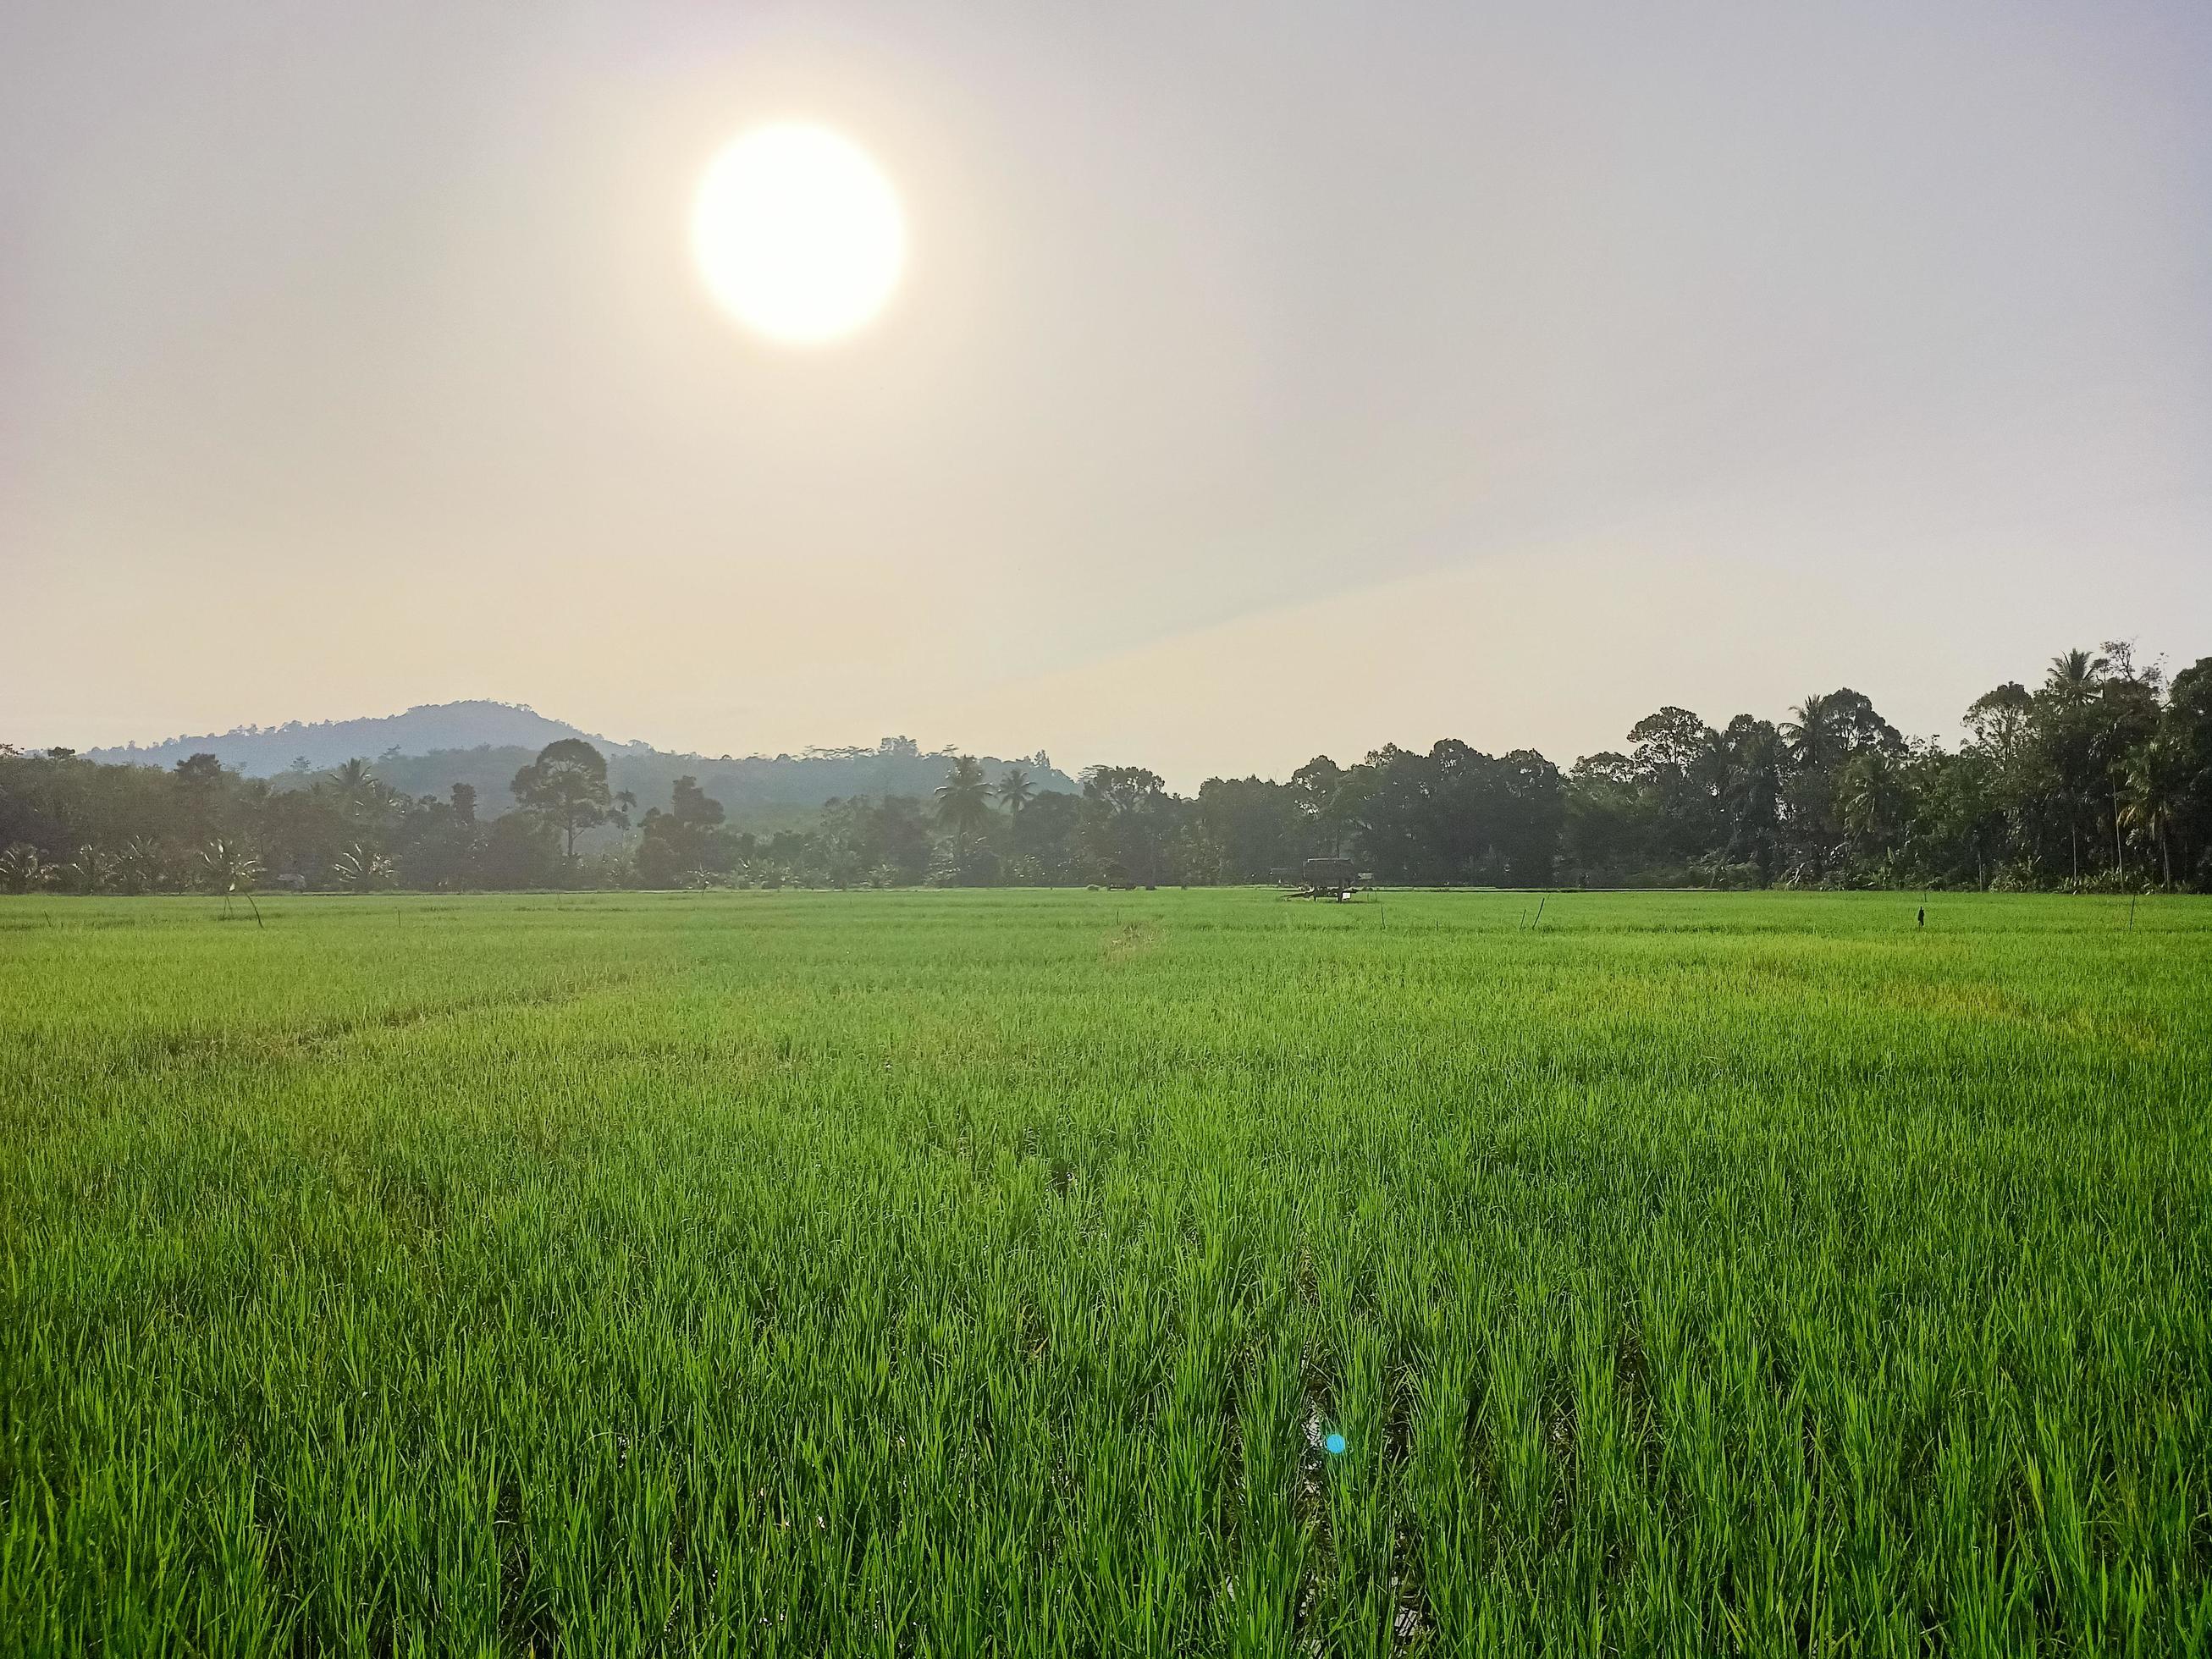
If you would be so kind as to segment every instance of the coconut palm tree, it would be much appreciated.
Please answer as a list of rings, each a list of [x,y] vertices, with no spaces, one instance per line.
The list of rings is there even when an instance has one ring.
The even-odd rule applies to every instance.
[[[343,803],[349,806],[365,805],[374,799],[379,781],[367,762],[360,758],[352,758],[331,772],[330,782]]]
[[[1024,768],[1016,765],[1006,768],[994,792],[1012,817],[1018,818],[1036,792]]]
[[[1811,694],[1790,711],[1794,718],[1781,724],[1779,730],[1785,746],[1785,757],[1792,767],[1801,770],[1824,771],[1842,759],[1844,742],[1833,697],[1825,694]]]
[[[1785,793],[1796,835],[1809,839],[1816,867],[1825,866],[1835,836],[1834,811],[1835,774],[1848,755],[1848,737],[1843,727],[1842,711],[1831,694],[1810,694],[1790,711],[1792,718],[1778,726],[1782,757],[1786,764]]]
[[[989,823],[989,783],[978,762],[972,757],[957,757],[944,783],[933,792],[938,820],[957,835],[977,834]]]
[[[2160,857],[2163,885],[2172,885],[2170,836],[2175,821],[2189,795],[2185,756],[2171,740],[2156,737],[2139,746],[2129,756],[2125,766],[2125,791],[2119,811],[2120,823],[2151,841]]]
[[[2051,659],[2042,695],[2057,716],[2044,721],[2045,742],[2058,772],[2055,793],[2064,808],[2069,834],[2072,875],[2078,880],[2081,871],[2081,820],[2098,781],[2097,731],[2087,714],[2112,665],[2107,656],[2075,648]]]
[[[1911,800],[1899,767],[1890,755],[1877,748],[1859,752],[1846,764],[1838,780],[1836,803],[1844,830],[1862,842],[1876,848],[1886,858],[1893,849],[1901,828],[1907,822]]]
[[[2051,659],[2045,685],[2062,707],[2075,710],[2087,703],[2112,666],[2109,657],[2075,648]]]

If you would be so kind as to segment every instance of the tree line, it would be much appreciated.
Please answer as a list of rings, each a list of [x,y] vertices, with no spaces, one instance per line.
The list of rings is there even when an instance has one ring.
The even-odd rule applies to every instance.
[[[1293,878],[1307,858],[1346,857],[1381,883],[1744,888],[1883,886],[2089,890],[2212,887],[2212,657],[2167,679],[2120,643],[2056,658],[2035,686],[2008,682],[1973,702],[1958,747],[1908,739],[1851,689],[1808,696],[1780,722],[1741,714],[1719,727],[1671,705],[1636,723],[1623,750],[1586,756],[1565,770],[1531,749],[1492,756],[1450,738],[1420,752],[1389,744],[1350,766],[1317,757],[1285,780],[1213,778],[1184,798],[1142,766],[1093,766],[1075,793],[1040,787],[1020,765],[992,779],[972,757],[955,757],[932,793],[830,799],[810,826],[763,836],[736,828],[693,776],[678,776],[665,805],[610,788],[605,757],[583,739],[554,741],[514,775],[502,811],[485,812],[468,783],[436,796],[404,793],[357,759],[307,782],[246,778],[200,753],[165,769],[0,748],[0,891],[242,891],[258,885],[319,890],[605,887],[1214,884]]]

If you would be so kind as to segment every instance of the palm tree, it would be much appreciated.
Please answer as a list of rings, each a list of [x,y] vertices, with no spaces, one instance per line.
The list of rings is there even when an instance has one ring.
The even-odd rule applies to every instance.
[[[1007,767],[995,789],[996,797],[1012,817],[1017,818],[1036,793],[1025,769],[1019,765]]]
[[[1835,771],[1848,757],[1848,739],[1836,698],[1829,694],[1811,694],[1790,711],[1793,718],[1778,726],[1782,756],[1786,764],[1785,799],[1790,806],[1793,829],[1809,841],[1815,868],[1826,866],[1835,836]]]
[[[2077,648],[2051,659],[2043,690],[2063,718],[2049,724],[2059,772],[2057,793],[2066,809],[2072,874],[2077,881],[2080,876],[2081,817],[2094,781],[2096,734],[2083,716],[2111,665],[2109,657]]]
[[[344,804],[350,805],[362,804],[373,798],[378,781],[366,760],[353,757],[331,772],[331,781],[335,792]]]
[[[960,836],[978,832],[989,823],[989,783],[978,762],[973,757],[957,757],[944,783],[933,792],[939,821]]]
[[[1886,858],[1893,849],[1899,830],[1907,818],[1910,801],[1899,769],[1891,756],[1878,749],[1869,749],[1854,757],[1841,774],[1837,792],[1837,806],[1846,830],[1863,842],[1875,845]]]
[[[2170,831],[2187,798],[2185,757],[2169,739],[2154,738],[2138,747],[2127,757],[2125,796],[2119,810],[2119,820],[2130,829],[2146,835],[2160,855],[2163,885],[2172,885]]]
[[[2112,665],[2108,657],[2075,648],[2051,659],[2045,686],[2061,706],[2070,710],[2080,708],[2089,700]]]
[[[1779,730],[1784,741],[1785,757],[1792,767],[1802,771],[1825,771],[1842,758],[1843,738],[1838,728],[1838,713],[1832,697],[1825,694],[1811,694],[1790,711],[1794,718],[1781,724]]]

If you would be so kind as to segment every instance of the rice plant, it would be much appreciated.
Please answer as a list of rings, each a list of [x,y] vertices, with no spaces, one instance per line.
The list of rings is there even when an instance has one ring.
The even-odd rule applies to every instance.
[[[1992,898],[1862,895],[1553,895],[1536,929],[1513,894],[1412,893],[1326,907],[1241,892],[894,892],[263,899],[264,928],[223,927],[215,897],[0,903],[0,1650],[11,1653],[1443,1654],[1471,1653],[2203,1653],[2212,1642],[2211,901]]]

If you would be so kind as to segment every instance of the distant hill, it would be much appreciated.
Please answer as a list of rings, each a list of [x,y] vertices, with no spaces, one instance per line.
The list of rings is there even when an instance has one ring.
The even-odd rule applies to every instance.
[[[584,738],[607,753],[647,749],[643,744],[617,744],[542,715],[526,706],[477,700],[418,706],[396,715],[315,723],[292,722],[276,727],[244,726],[222,733],[180,736],[156,744],[86,751],[93,760],[168,766],[194,753],[213,753],[226,768],[253,776],[276,776],[304,760],[307,769],[325,769],[353,758],[375,759],[389,755],[418,755],[488,746],[526,748],[532,752],[561,738]]]
[[[409,795],[445,795],[456,782],[473,786],[487,817],[511,806],[510,781],[548,742],[580,737],[608,756],[611,787],[635,794],[640,809],[667,805],[675,777],[692,775],[708,795],[722,802],[733,825],[765,833],[804,823],[830,799],[895,794],[925,797],[942,782],[954,757],[951,750],[925,751],[909,738],[889,738],[873,748],[809,750],[799,755],[714,757],[660,751],[646,744],[614,742],[520,706],[477,701],[422,706],[388,717],[239,730],[87,752],[90,759],[167,767],[193,753],[212,753],[233,770],[303,784],[350,759],[363,758],[388,786]],[[1039,791],[1074,793],[1079,784],[1042,755],[1006,759],[978,757],[994,783],[1010,764],[1024,765]]]

